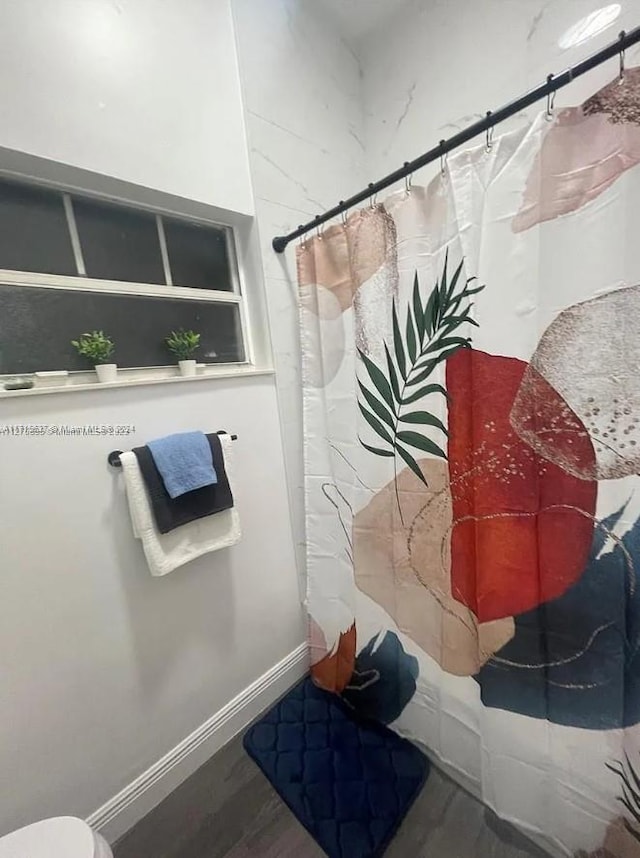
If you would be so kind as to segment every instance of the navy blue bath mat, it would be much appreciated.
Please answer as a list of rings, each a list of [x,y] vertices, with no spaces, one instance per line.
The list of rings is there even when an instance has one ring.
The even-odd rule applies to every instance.
[[[429,771],[429,762],[418,748],[383,726],[356,721],[340,698],[318,689],[308,677],[296,686],[244,735],[244,747],[297,818],[331,858],[375,858],[382,855],[425,781]]]

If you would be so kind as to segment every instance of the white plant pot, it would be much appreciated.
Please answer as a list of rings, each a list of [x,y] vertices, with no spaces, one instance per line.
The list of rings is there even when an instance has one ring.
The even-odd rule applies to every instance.
[[[190,359],[188,360],[182,360],[178,362],[178,364],[181,376],[186,377],[192,377],[196,375],[196,359]]]
[[[117,379],[117,364],[113,363],[114,364],[99,364],[94,367],[100,383],[104,383],[115,382]]]

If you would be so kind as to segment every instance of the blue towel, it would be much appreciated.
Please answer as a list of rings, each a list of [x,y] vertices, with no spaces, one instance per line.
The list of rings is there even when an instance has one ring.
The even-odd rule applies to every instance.
[[[148,442],[148,447],[170,497],[175,498],[194,490],[207,486],[217,484],[218,479],[213,464],[211,447],[204,433],[197,431],[174,434]]]

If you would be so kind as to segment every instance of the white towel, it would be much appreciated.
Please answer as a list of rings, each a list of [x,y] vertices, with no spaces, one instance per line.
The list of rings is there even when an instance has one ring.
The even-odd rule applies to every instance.
[[[157,529],[138,462],[134,452],[125,452],[120,455],[123,471],[131,520],[134,534],[141,541],[150,571],[153,576],[162,576],[204,554],[228,547],[238,542],[242,536],[239,517],[236,507],[185,524],[166,534],[161,534]],[[234,489],[234,470],[232,442],[230,436],[223,435],[220,439],[225,461],[225,468],[232,493]]]

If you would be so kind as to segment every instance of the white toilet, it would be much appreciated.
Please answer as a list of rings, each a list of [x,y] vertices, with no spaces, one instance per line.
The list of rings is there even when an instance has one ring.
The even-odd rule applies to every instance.
[[[0,838],[0,858],[113,858],[112,852],[107,842],[84,821],[74,817],[55,817],[31,824]]]

